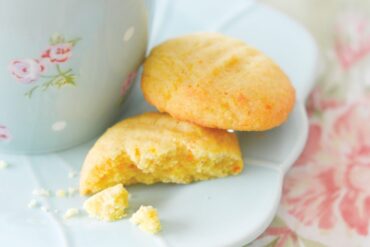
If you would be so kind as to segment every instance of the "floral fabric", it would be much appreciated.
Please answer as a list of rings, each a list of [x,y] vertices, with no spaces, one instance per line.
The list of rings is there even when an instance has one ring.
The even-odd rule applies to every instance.
[[[324,51],[327,61],[324,76],[313,91],[307,103],[310,125],[309,138],[304,151],[285,177],[281,202],[277,217],[269,228],[255,241],[249,246],[274,246],[278,247],[293,246],[330,246],[337,247],[352,246],[363,247],[370,246],[370,19],[359,11],[340,15],[333,30],[334,38],[330,49]]]

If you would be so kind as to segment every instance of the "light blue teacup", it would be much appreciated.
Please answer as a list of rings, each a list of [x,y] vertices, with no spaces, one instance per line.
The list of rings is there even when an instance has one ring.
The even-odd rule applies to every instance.
[[[0,151],[23,153],[37,153],[54,151],[68,148],[87,141],[101,133],[118,117],[124,100],[133,82],[138,68],[145,56],[148,38],[148,9],[143,0],[111,0],[107,1],[95,0],[0,0]]]

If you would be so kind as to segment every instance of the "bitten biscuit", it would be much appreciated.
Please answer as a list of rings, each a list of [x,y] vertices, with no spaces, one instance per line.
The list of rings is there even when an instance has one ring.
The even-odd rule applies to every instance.
[[[236,135],[223,130],[205,128],[190,123],[177,120],[164,113],[147,113],[127,119],[110,128],[95,144],[86,157],[81,173],[80,190],[81,194],[91,194],[119,183],[126,185],[139,183],[150,184],[159,182],[170,183],[186,183],[237,174],[241,172],[243,165],[240,149]]]
[[[295,91],[286,75],[272,60],[259,51],[239,40],[215,33],[196,33],[169,40],[154,48],[151,52],[144,65],[144,70],[142,78],[142,90],[147,101],[155,106],[159,111],[168,113],[176,119],[185,120],[206,127],[247,131],[261,131],[273,128],[283,123],[291,112],[295,102]]]

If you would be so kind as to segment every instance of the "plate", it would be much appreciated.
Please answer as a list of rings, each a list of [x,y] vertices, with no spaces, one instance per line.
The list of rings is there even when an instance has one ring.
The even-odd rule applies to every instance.
[[[36,156],[17,156],[0,154],[0,158],[10,162],[9,168],[0,171],[0,238],[3,246],[36,246],[40,247],[59,246],[93,247],[144,246],[203,246],[241,246],[251,241],[264,231],[274,217],[280,199],[284,174],[297,158],[304,147],[308,130],[307,118],[303,103],[314,81],[317,67],[318,50],[311,36],[300,26],[282,14],[264,5],[252,1],[236,0],[230,5],[224,0],[206,0],[200,1],[190,0],[166,1],[158,1],[156,17],[154,24],[151,46],[168,38],[182,34],[197,31],[219,31],[242,39],[263,51],[279,63],[294,83],[298,97],[296,107],[285,124],[271,131],[259,133],[238,133],[246,166],[242,174],[238,176],[196,183],[189,185],[172,185],[160,184],[152,186],[131,186],[127,189],[132,193],[131,213],[141,205],[152,205],[158,208],[164,231],[155,236],[141,232],[126,219],[111,223],[100,222],[89,218],[83,213],[69,220],[63,220],[63,213],[69,208],[80,208],[85,198],[76,195],[64,198],[54,196],[37,198],[44,209],[27,207],[28,202],[35,197],[32,193],[34,188],[46,188],[54,192],[58,189],[75,188],[78,184],[78,176],[69,178],[70,173],[79,170],[85,156],[93,142],[62,152]],[[137,82],[126,103],[124,118],[154,109],[145,103]]]

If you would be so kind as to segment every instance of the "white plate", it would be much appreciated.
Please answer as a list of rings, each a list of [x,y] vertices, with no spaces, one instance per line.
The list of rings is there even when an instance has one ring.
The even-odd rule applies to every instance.
[[[40,199],[41,204],[46,205],[52,210],[48,213],[37,209],[27,209],[28,202],[33,198],[32,189],[42,187],[54,190],[78,185],[78,178],[68,178],[67,173],[72,170],[79,170],[87,150],[91,147],[91,143],[64,152],[40,156],[13,156],[0,154],[0,158],[9,161],[11,167],[0,172],[0,234],[1,246],[35,246],[39,247],[62,246],[94,247],[107,246],[193,246],[240,246],[253,240],[268,226],[275,214],[281,194],[283,175],[300,153],[306,140],[308,128],[306,114],[302,103],[310,90],[316,73],[317,57],[317,49],[310,35],[298,25],[283,15],[265,6],[244,0],[234,0],[232,7],[225,0],[178,0],[176,1],[160,1],[154,29],[154,44],[169,37],[189,32],[209,30],[220,31],[243,39],[265,52],[279,63],[293,81],[298,93],[298,102],[287,123],[272,131],[261,133],[239,133],[240,140],[246,165],[244,172],[239,176],[186,185],[133,186],[128,188],[133,196],[131,200],[131,209],[136,210],[140,204],[149,204],[158,208],[164,231],[156,237],[142,232],[125,220],[112,223],[98,222],[83,215],[69,220],[62,220],[62,212],[71,207],[80,208],[84,199],[77,196],[62,199],[54,196]],[[153,109],[144,102],[137,83],[127,103],[125,117]],[[53,209],[58,209],[60,213],[55,213]]]

